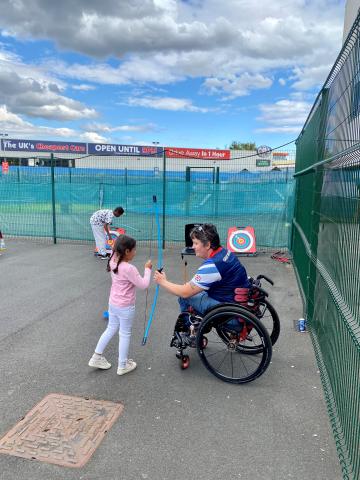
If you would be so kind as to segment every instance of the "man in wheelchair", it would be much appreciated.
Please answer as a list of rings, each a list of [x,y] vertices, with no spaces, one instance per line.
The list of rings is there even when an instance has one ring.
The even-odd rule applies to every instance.
[[[191,324],[200,319],[210,309],[219,303],[234,302],[234,290],[239,287],[246,288],[250,286],[246,270],[235,255],[221,246],[219,235],[216,228],[213,224],[205,224],[195,227],[190,233],[193,244],[195,255],[205,260],[190,281],[182,285],[176,284],[169,281],[164,272],[155,272],[154,281],[171,293],[179,297],[178,299],[181,313],[178,319],[178,328],[190,328]],[[189,312],[196,314],[189,316]]]
[[[211,224],[204,224],[194,228],[190,233],[195,254],[204,261],[191,280],[184,284],[176,284],[168,280],[164,272],[155,272],[154,281],[169,292],[179,297],[180,314],[176,322],[170,346],[177,349],[176,357],[180,360],[182,369],[188,368],[190,360],[189,355],[184,355],[184,350],[188,347],[196,348],[201,360],[207,369],[221,380],[234,383],[246,383],[259,377],[267,368],[270,363],[272,351],[271,340],[266,329],[249,309],[245,308],[244,304],[248,305],[248,296],[252,289],[253,283],[248,278],[246,270],[235,255],[221,246],[219,236],[215,226]]]
[[[193,243],[195,255],[205,260],[190,281],[182,285],[173,283],[167,280],[165,272],[155,272],[154,281],[171,293],[179,297],[180,312],[186,312],[190,307],[200,314],[205,314],[206,311],[219,303],[228,302],[233,302],[235,288],[240,287],[247,288],[250,286],[246,270],[234,254],[221,246],[219,236],[216,227],[212,224],[204,224],[195,228],[189,233]]]

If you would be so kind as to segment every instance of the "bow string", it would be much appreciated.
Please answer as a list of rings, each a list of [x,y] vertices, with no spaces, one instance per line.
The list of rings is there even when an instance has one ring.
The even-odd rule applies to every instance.
[[[157,199],[156,195],[153,195],[153,203],[156,222],[157,228],[157,237],[158,249],[157,269],[160,273],[163,269],[162,246],[161,231],[159,213]],[[151,308],[150,315],[146,327],[144,335],[142,342],[142,345],[145,345],[148,337],[149,332],[153,319],[159,293],[160,286],[157,283],[156,287],[153,302]]]

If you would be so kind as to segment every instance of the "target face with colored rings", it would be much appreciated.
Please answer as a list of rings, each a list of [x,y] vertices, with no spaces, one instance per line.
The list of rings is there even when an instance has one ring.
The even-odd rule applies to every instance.
[[[244,230],[236,230],[230,234],[229,240],[229,244],[235,252],[246,252],[250,250],[253,246],[254,242],[254,238],[253,237],[248,231]]]

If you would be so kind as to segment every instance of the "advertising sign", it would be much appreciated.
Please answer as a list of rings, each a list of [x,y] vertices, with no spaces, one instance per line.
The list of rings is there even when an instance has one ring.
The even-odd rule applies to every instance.
[[[86,143],[71,142],[51,141],[32,140],[12,139],[7,140],[2,140],[2,146],[4,151],[12,151],[35,152],[48,152],[67,153],[71,153],[86,154]]]
[[[269,157],[269,156],[271,153],[271,147],[264,145],[262,145],[257,148],[257,154],[262,157]]]
[[[109,155],[136,156],[159,156],[163,154],[163,149],[158,147],[152,146],[125,145],[113,144],[104,144],[88,143],[88,154],[100,155],[104,155],[111,156]]]
[[[197,159],[220,160],[230,160],[230,150],[205,149],[180,148],[174,147],[166,147],[166,156],[169,158],[192,158]]]
[[[285,158],[289,155],[288,152],[279,152],[281,151],[277,152],[275,151],[272,153],[273,157],[281,158]]]
[[[264,159],[260,158],[262,159],[256,159],[256,166],[259,167],[269,167],[271,165],[271,161],[268,159]]]

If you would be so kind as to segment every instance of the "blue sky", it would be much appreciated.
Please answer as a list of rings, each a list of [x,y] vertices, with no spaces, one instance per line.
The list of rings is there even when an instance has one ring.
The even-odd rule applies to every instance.
[[[0,21],[0,132],[12,138],[46,139],[129,144],[150,144],[154,141],[166,146],[223,149],[233,141],[245,142],[253,141],[258,145],[266,144],[274,148],[297,137],[315,98],[341,48],[345,2],[336,0],[274,0],[270,2],[251,0],[123,0],[63,0],[59,3],[48,0],[3,0]]]

